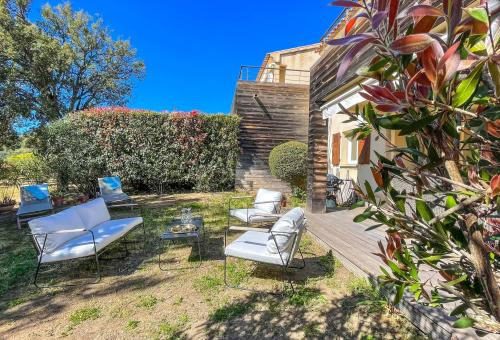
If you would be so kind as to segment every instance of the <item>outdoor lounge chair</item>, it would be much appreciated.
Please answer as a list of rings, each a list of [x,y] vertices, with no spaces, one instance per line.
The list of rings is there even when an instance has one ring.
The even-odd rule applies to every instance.
[[[277,220],[281,216],[280,214],[282,195],[283,193],[260,188],[257,193],[252,207],[248,206],[246,208],[232,209],[232,201],[251,198],[253,196],[238,196],[229,198],[228,225],[228,228],[230,224],[230,218],[233,217],[246,224],[247,226],[254,223],[268,222]]]
[[[53,207],[52,202],[47,183],[42,184],[20,186],[20,204],[16,214],[17,220],[17,225],[20,230],[21,227],[21,223],[26,222],[42,214],[53,213]]]
[[[224,281],[226,286],[234,288],[241,288],[236,286],[232,286],[227,283],[227,257],[234,257],[238,258],[266,264],[279,266],[285,275],[289,267],[301,269],[305,267],[305,261],[299,247],[300,241],[305,228],[306,222],[303,209],[299,208],[294,208],[282,216],[274,225],[270,230],[239,226],[231,226],[226,231],[224,241],[225,246],[224,255]],[[227,235],[229,231],[246,231],[228,246],[227,244]],[[302,266],[298,267],[292,267],[291,264],[298,250],[302,260]],[[289,277],[288,281],[292,290],[295,290]]]
[[[113,242],[122,238],[136,226],[144,225],[142,217],[135,217],[112,220],[103,198],[98,198],[83,204],[72,207],[53,215],[33,219],[28,222],[38,254],[38,262],[34,280],[34,284],[38,287],[37,280],[41,264],[51,263],[89,257],[95,258],[97,269],[97,277],[96,282],[100,281],[99,255]]]
[[[106,204],[109,208],[122,207],[131,207],[132,210],[137,205],[127,194],[122,191],[122,186],[121,181],[119,176],[112,176],[110,177],[104,177],[98,179],[99,191],[100,196],[103,198]]]

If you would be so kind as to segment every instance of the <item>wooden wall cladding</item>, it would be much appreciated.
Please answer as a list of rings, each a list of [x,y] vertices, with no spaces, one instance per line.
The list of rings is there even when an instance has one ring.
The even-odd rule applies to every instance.
[[[269,152],[277,145],[292,140],[307,142],[308,131],[309,101],[309,85],[303,85],[238,81],[233,107],[233,113],[241,116],[240,129],[240,155],[236,173],[236,187],[241,189],[256,190],[260,187],[285,191],[290,191],[289,187],[271,176],[268,165]]]

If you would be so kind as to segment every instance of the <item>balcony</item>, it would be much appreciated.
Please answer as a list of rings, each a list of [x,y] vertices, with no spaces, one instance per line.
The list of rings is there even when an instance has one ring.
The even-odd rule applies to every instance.
[[[309,85],[310,79],[310,72],[306,70],[289,69],[284,66],[274,68],[270,67],[252,66],[241,66],[238,80],[243,81],[267,83],[286,84],[305,85]]]

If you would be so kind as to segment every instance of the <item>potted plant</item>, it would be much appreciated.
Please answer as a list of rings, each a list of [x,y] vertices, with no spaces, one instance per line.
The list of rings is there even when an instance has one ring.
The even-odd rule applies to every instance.
[[[16,203],[16,201],[13,197],[14,189],[13,189],[9,187],[3,187],[0,192],[0,213],[11,212],[14,207]]]
[[[55,207],[58,207],[64,205],[65,196],[66,192],[64,189],[60,188],[59,188],[51,194],[52,200]]]
[[[88,201],[89,199],[89,195],[86,194],[82,194],[78,196],[78,201],[81,205],[82,204]]]
[[[1,201],[0,202],[0,213],[4,213],[12,211],[16,203],[16,200],[10,197],[3,197]]]

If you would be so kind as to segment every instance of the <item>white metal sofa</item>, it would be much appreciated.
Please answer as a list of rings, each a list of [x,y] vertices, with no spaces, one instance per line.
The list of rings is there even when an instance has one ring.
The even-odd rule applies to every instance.
[[[21,229],[21,223],[26,222],[42,214],[53,213],[53,206],[47,183],[31,185],[25,185],[20,187],[20,204],[16,214],[17,222],[17,227]]]
[[[109,177],[98,178],[99,194],[102,197],[109,208],[124,207],[131,207],[132,210],[137,205],[127,194],[123,192],[121,180],[119,176],[111,176]]]
[[[224,281],[227,287],[240,288],[228,284],[226,271],[227,263],[227,257],[233,257],[271,265],[278,265],[285,274],[288,268],[297,268],[301,269],[305,267],[305,262],[299,246],[302,235],[305,229],[306,223],[303,208],[294,208],[282,216],[273,226],[270,230],[262,228],[255,228],[239,226],[231,226],[226,230],[224,242],[225,246],[224,255]],[[229,231],[246,231],[234,241],[227,245],[227,235]],[[302,266],[298,267],[292,267],[291,265],[297,251],[299,252],[302,262]],[[289,277],[288,281],[293,291],[294,287]]]
[[[134,217],[111,220],[109,213],[103,198],[99,198],[88,202],[62,211],[56,214],[31,220],[28,222],[35,245],[38,251],[38,263],[33,284],[37,286],[37,279],[41,264],[51,263],[87,257],[94,257],[97,265],[97,283],[100,279],[99,256],[109,244],[123,237],[136,226],[143,225],[143,217]]]
[[[280,216],[281,202],[283,197],[281,192],[260,188],[257,193],[252,207],[248,206],[245,208],[232,208],[232,203],[237,200],[252,198],[252,196],[241,196],[231,197],[229,201],[228,222],[228,226],[229,228],[231,216],[248,225],[258,223],[268,222],[277,220]]]

